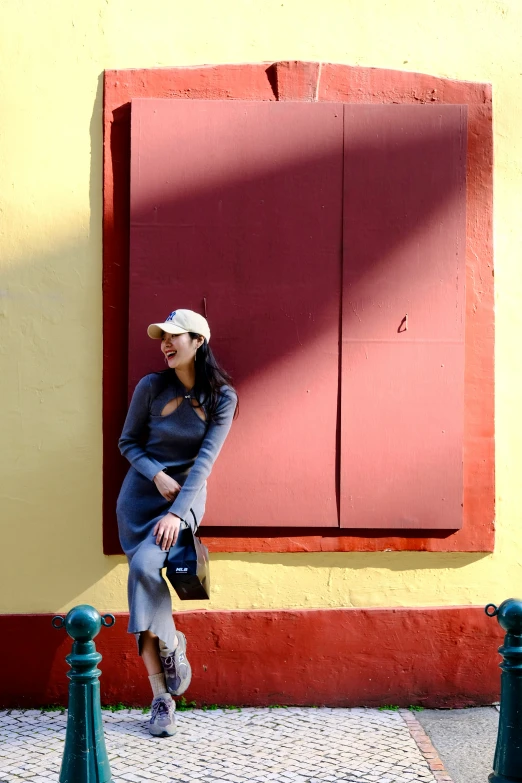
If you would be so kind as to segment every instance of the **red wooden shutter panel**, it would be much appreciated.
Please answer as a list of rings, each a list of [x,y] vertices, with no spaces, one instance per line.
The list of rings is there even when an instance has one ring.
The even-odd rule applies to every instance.
[[[205,525],[272,527],[338,526],[335,494],[339,319],[342,268],[342,325],[340,525],[345,528],[457,529],[462,523],[462,471],[466,111],[461,106],[344,106],[344,195],[342,105],[152,99],[132,101],[132,137],[129,386],[145,373],[161,366],[145,333],[146,324],[183,305],[202,312],[205,296],[213,335],[211,345],[233,377],[241,396],[241,412],[210,479]]]
[[[344,193],[341,436],[341,528],[367,528],[460,529],[462,522],[462,462],[464,363],[465,194],[466,110],[464,106],[344,105]]]
[[[210,345],[233,378],[240,395],[240,414],[210,476],[205,525],[297,527],[338,526],[336,494],[336,447],[341,279],[343,124],[342,105],[231,101],[166,100],[132,100],[129,381],[131,389],[142,374],[161,368],[158,346],[146,338],[146,326],[182,306],[202,312],[205,297],[212,334]]]

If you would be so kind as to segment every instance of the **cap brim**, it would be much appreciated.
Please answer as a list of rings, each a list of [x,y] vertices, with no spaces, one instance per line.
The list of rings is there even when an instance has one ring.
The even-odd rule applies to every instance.
[[[173,327],[172,323],[156,323],[148,326],[147,331],[148,336],[152,339],[161,339],[164,332],[171,334],[178,334],[185,333],[188,331],[177,327]]]

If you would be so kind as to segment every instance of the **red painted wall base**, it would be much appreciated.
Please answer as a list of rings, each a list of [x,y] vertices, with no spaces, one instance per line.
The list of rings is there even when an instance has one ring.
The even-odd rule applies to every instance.
[[[421,705],[432,707],[452,707],[487,704],[499,699],[500,678],[498,649],[502,636],[497,622],[486,617],[482,607],[451,607],[446,608],[249,611],[191,611],[177,614],[177,625],[188,636],[188,650],[193,670],[193,681],[185,696],[199,704],[268,705],[274,704],[348,706]],[[64,631],[51,628],[51,615],[4,615],[0,617],[0,707],[5,708],[66,704],[68,683],[64,658],[71,648],[71,641]],[[103,629],[95,641],[103,656],[101,684],[102,703],[141,706],[150,703],[151,693],[143,664],[137,655],[134,638],[126,633],[127,614],[119,614],[114,629]]]

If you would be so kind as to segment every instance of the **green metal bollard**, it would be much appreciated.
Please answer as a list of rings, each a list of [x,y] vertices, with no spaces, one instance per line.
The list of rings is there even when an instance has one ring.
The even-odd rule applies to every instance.
[[[486,614],[491,617],[496,616],[501,627],[507,632],[503,645],[498,649],[502,656],[501,695],[498,734],[493,766],[494,772],[489,775],[489,783],[520,783],[522,779],[522,601],[515,599],[507,599],[498,608],[493,604],[488,604],[485,608]]]
[[[112,783],[110,768],[104,739],[100,699],[100,688],[99,679],[101,672],[97,667],[103,656],[97,652],[93,639],[100,631],[102,624],[106,627],[111,627],[115,621],[114,616],[109,614],[102,616],[91,605],[80,605],[70,610],[65,618],[59,615],[52,619],[52,626],[59,629],[64,627],[74,641],[71,654],[65,657],[71,668],[67,675],[70,679],[67,727],[64,751],[59,779],[60,783]]]

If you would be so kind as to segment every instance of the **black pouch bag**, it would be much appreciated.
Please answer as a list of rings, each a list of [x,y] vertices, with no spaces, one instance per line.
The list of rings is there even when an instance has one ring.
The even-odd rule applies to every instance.
[[[209,556],[208,549],[194,533],[191,527],[187,525],[181,527],[175,545],[169,551],[166,563],[166,575],[172,586],[181,600],[202,600],[210,598],[210,585]]]

